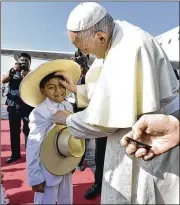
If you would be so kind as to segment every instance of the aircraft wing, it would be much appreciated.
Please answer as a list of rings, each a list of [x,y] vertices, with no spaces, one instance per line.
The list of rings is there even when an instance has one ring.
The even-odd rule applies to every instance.
[[[1,54],[4,55],[14,55],[14,53],[20,54],[22,52],[26,52],[33,58],[43,59],[47,60],[64,59],[69,59],[74,56],[74,53],[72,52],[57,52],[47,51],[31,50],[12,49],[1,49]]]
[[[31,50],[14,49],[8,49],[4,48],[2,49],[1,50],[1,55],[5,55],[9,56],[8,55],[12,56],[15,54],[13,53],[20,54],[22,52],[26,52],[33,58],[35,58],[41,60],[48,60],[65,59],[70,59],[74,56],[74,52],[61,52],[47,51]],[[90,56],[90,60],[89,64],[92,64],[93,60],[94,62],[94,57]]]

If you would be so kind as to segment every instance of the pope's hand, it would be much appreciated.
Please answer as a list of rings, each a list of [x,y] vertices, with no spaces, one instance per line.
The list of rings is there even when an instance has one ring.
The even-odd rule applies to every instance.
[[[179,123],[178,119],[172,116],[168,116],[160,114],[150,114],[148,115],[143,115],[135,124],[132,128],[132,131],[127,134],[122,138],[120,142],[122,146],[127,146],[126,151],[128,155],[134,154],[138,158],[142,157],[145,160],[150,160],[154,158],[154,157],[164,153],[173,148],[179,144]],[[148,150],[144,148],[138,148],[135,144],[131,144],[127,137],[129,137],[149,145],[153,147]]]
[[[57,111],[56,113],[52,115],[52,122],[55,124],[66,125],[66,120],[67,116],[71,114],[70,112],[66,111]]]
[[[58,76],[63,77],[61,78],[64,78],[59,80],[62,85],[70,92],[76,93],[77,89],[76,91],[76,86],[74,82],[72,77],[69,75],[67,74],[69,73],[63,72],[56,72],[55,75]]]

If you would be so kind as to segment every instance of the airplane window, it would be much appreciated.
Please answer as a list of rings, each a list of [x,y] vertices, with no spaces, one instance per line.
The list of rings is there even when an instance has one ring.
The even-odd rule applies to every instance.
[[[168,42],[169,45],[171,42],[171,38]]]

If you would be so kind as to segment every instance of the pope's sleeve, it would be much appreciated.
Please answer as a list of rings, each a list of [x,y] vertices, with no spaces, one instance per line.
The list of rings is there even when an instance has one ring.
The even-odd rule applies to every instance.
[[[80,138],[87,139],[98,138],[110,136],[113,132],[117,130],[118,129],[110,129],[102,127],[89,125],[90,124],[85,123],[86,116],[87,114],[85,109],[84,111],[78,112],[68,116],[66,120],[66,123],[71,133],[74,138]]]
[[[88,102],[88,97],[87,92],[86,85],[77,85],[76,88],[77,88],[77,92],[75,96],[76,98],[76,104],[78,108],[86,108],[88,106],[89,100]]]
[[[32,186],[42,183],[44,180],[40,164],[40,148],[43,140],[46,133],[47,127],[47,120],[44,119],[40,113],[36,112],[36,109],[34,109],[30,115],[29,119],[30,119],[29,125],[30,131],[27,142],[26,155],[26,163],[27,167],[28,183],[31,187]]]
[[[159,109],[160,105],[160,97],[159,82],[159,78],[160,72],[158,63],[159,63],[162,59],[161,59],[157,62],[156,58],[160,58],[159,52],[158,52],[156,47],[151,41],[150,43],[141,47],[138,54],[136,70],[136,96],[137,102],[136,100],[137,110],[137,115],[140,115],[144,113],[148,113],[153,112]]]

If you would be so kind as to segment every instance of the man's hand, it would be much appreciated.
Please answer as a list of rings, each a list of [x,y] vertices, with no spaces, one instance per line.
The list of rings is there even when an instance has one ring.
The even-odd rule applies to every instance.
[[[18,71],[20,71],[20,67],[18,63],[16,62],[13,68],[10,69],[9,73],[9,77],[13,77],[14,74]]]
[[[44,193],[44,191],[45,181],[40,184],[33,186],[32,185],[32,190],[35,192],[39,192]]]
[[[67,116],[71,114],[70,112],[66,111],[57,111],[56,113],[52,115],[52,122],[55,124],[66,125],[66,120]]]
[[[9,72],[8,72],[2,76],[2,83],[4,83],[4,84],[9,82],[12,78],[13,76],[16,72],[17,71],[21,70],[20,69],[19,64],[16,62],[13,68],[11,68]]]
[[[15,72],[18,71],[20,71],[20,67],[18,63],[16,62],[12,70]]]
[[[70,92],[75,93],[77,92],[75,83],[74,82],[71,76],[67,75],[69,74],[65,72],[56,72],[56,74],[54,75],[59,76],[64,78],[64,80],[61,79],[59,80],[62,85]]]
[[[150,160],[157,156],[166,152],[173,148],[179,144],[179,123],[178,119],[172,116],[168,116],[160,114],[150,114],[148,115],[143,115],[135,124],[132,128],[132,131],[130,132],[122,138],[120,142],[122,146],[127,146],[126,150],[127,154],[131,155],[134,154],[138,158],[142,157],[145,160]],[[149,149],[148,150],[144,148],[138,148],[135,144],[131,144],[127,137],[129,137],[149,145],[153,147]]]

